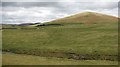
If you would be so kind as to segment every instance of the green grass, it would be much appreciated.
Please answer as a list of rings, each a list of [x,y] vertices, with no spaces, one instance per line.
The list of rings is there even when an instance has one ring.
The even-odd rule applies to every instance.
[[[2,66],[2,53],[0,51],[0,66]]]
[[[117,61],[113,61],[99,60],[84,60],[78,61],[80,60],[67,59],[61,58],[57,58],[51,57],[53,58],[49,57],[41,57],[37,56],[25,55],[21,54],[23,55],[18,54],[6,53],[4,53],[3,56],[3,65],[118,65],[118,62]]]
[[[99,60],[100,59],[110,58],[113,59],[117,59],[118,51],[118,24],[116,23],[106,23],[104,24],[64,24],[64,26],[47,26],[39,27],[39,29],[36,28],[38,27],[33,27],[26,29],[22,29],[6,30],[8,29],[3,30],[3,38],[2,36],[3,42],[3,51],[14,52],[14,53],[25,54],[29,54],[43,56],[61,57],[67,57],[69,56],[65,54],[68,53],[74,53],[76,54],[90,56],[87,58],[95,58]],[[99,55],[102,57],[98,58],[98,56]],[[111,56],[112,57],[107,57],[107,56]],[[32,29],[33,28],[35,29]]]

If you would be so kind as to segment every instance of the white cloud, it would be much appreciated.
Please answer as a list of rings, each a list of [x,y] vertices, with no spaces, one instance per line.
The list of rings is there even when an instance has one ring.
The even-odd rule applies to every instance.
[[[1,0],[4,2],[119,2],[119,0]]]
[[[42,4],[38,2],[36,3],[35,1],[34,3],[30,2],[32,3],[26,2],[29,3],[30,7],[26,7],[26,4],[24,4],[17,2],[17,4],[18,5],[14,6],[16,2],[13,2],[14,4],[12,7],[11,4],[7,4],[7,6],[3,6],[2,17],[3,15],[3,23],[27,23],[31,22],[33,23],[40,22],[44,22],[49,21],[60,18],[71,15],[82,12],[87,11],[97,12],[106,14],[116,16],[118,16],[118,9],[117,5],[118,6],[117,2],[108,2],[104,0],[104,3],[103,0],[99,0],[102,2],[77,2],[77,0],[73,0],[76,2],[58,2],[54,3],[46,2],[46,4]],[[47,4],[48,6],[45,5]],[[1,15],[1,11],[0,13]]]

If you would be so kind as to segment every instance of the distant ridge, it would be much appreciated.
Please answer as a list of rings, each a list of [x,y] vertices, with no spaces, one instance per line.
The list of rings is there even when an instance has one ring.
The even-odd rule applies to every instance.
[[[79,13],[74,15],[63,18],[57,19],[49,22],[52,23],[107,23],[114,22],[118,22],[118,18],[113,16],[103,14],[99,13],[91,12],[82,12],[84,13]]]

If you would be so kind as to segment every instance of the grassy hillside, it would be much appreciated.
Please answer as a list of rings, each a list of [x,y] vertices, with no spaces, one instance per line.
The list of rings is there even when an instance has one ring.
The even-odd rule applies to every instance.
[[[65,24],[62,26],[48,26],[36,27],[32,27],[35,29],[14,29],[16,30],[7,29],[3,30],[3,51],[11,52],[19,54],[27,54],[40,56],[47,57],[52,57],[65,58],[79,60],[90,60],[88,59],[95,60],[117,60],[118,52],[118,24],[116,23],[107,23],[105,24]]]
[[[92,12],[84,12],[82,13],[81,13],[70,16],[63,18],[62,18],[55,20],[54,20],[49,23],[112,23],[110,22],[114,23],[112,22],[118,22],[118,18],[113,16],[103,14]]]
[[[11,64],[28,64],[26,63],[33,64],[48,64],[52,65],[53,63],[56,64],[71,64],[71,63],[76,65],[77,64],[117,64],[118,56],[118,19],[115,17],[107,15],[97,13],[89,12],[84,12],[86,13],[82,13],[67,17],[55,20],[45,24],[40,25],[33,24],[32,26],[30,25],[25,26],[9,25],[5,25],[3,26],[2,35],[3,33],[2,40],[3,47],[2,50],[4,52],[11,52],[3,54],[3,63],[4,65]],[[21,59],[21,58],[25,58],[26,59]],[[11,61],[15,61],[16,62],[11,62]],[[22,63],[19,62],[23,61],[22,62]],[[12,59],[10,60],[7,59]]]

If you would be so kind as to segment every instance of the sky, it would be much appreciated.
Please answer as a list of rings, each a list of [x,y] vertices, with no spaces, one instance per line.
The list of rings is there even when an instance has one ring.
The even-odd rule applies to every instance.
[[[5,24],[12,24],[29,23],[34,23],[41,22],[41,23],[54,20],[60,18],[61,18],[72,15],[83,12],[88,12],[88,11],[92,12],[96,12],[110,15],[118,17],[118,1],[120,0],[93,0],[95,1],[91,0],[73,0],[75,1],[69,0],[63,0],[65,1],[59,0],[60,1],[56,0],[50,0],[52,1],[44,0],[4,0],[3,2],[2,0],[2,5],[0,7],[1,8],[3,9],[0,11],[0,15],[2,16],[2,23]]]

